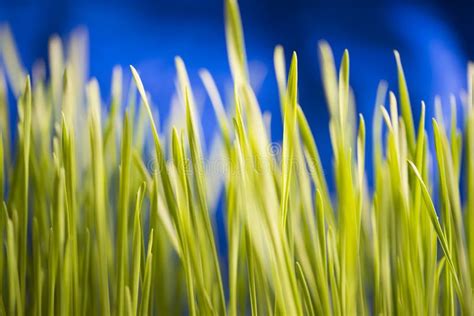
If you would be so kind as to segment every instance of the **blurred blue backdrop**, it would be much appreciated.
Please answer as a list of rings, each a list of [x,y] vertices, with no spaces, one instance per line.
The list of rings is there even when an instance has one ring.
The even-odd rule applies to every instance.
[[[276,140],[281,139],[282,130],[272,61],[275,44],[283,44],[288,58],[294,49],[299,55],[299,75],[300,101],[315,133],[327,174],[331,169],[331,153],[328,130],[328,115],[324,101],[316,48],[318,39],[326,39],[332,46],[338,62],[344,48],[348,48],[351,56],[351,84],[354,89],[358,111],[366,116],[369,127],[378,83],[381,79],[387,80],[390,89],[397,90],[395,61],[393,55],[394,47],[400,51],[414,107],[415,118],[418,117],[420,101],[425,100],[428,106],[428,113],[432,114],[434,96],[438,93],[446,104],[450,92],[459,93],[466,85],[465,67],[469,58],[474,56],[473,5],[457,1],[424,1],[415,3],[392,1],[240,0],[248,57],[255,70],[254,79],[264,78],[258,93],[262,108],[273,112],[272,133]],[[105,96],[108,92],[113,65],[120,64],[127,70],[129,64],[135,65],[141,74],[145,85],[150,92],[163,117],[167,114],[174,87],[174,57],[179,54],[185,61],[195,89],[203,91],[196,72],[206,66],[214,76],[222,92],[230,83],[230,73],[227,61],[224,33],[223,0],[126,1],[112,3],[108,1],[52,1],[46,2],[1,0],[0,5],[0,22],[6,22],[11,26],[24,64],[29,70],[38,57],[46,59],[48,37],[55,33],[66,37],[76,26],[84,26],[89,30],[90,46],[90,75],[98,78]],[[215,127],[213,112],[207,106],[203,115],[204,127]],[[201,99],[209,105],[209,100],[201,93]],[[210,133],[210,128],[206,128],[204,133]]]

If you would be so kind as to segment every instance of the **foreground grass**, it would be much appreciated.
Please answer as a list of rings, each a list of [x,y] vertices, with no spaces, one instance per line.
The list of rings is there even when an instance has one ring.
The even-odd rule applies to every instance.
[[[457,123],[455,99],[449,125],[441,115],[431,122],[435,153],[431,154],[426,129],[425,106],[422,102],[420,120],[415,122],[399,55],[395,53],[399,79],[398,98],[381,83],[377,97],[372,129],[374,186],[369,192],[366,179],[366,131],[364,117],[357,117],[349,80],[349,53],[344,52],[338,72],[329,45],[323,42],[318,47],[329,113],[335,184],[334,195],[328,190],[316,143],[298,100],[298,58],[293,54],[287,74],[283,49],[277,46],[274,56],[284,129],[281,152],[273,146],[268,127],[268,114],[262,113],[250,84],[239,11],[235,0],[227,0],[225,13],[228,55],[234,83],[233,101],[225,107],[211,75],[204,69],[200,74],[215,111],[221,129],[210,150],[204,150],[199,115],[183,60],[176,58],[178,106],[166,129],[159,126],[138,72],[131,66],[133,81],[127,93],[123,91],[122,69],[114,69],[109,110],[104,112],[97,80],[86,82],[80,36],[73,37],[67,55],[59,38],[50,40],[49,80],[40,66],[33,70],[32,82],[20,64],[10,32],[4,27],[0,34],[0,47],[7,77],[0,70],[0,200],[0,235],[4,244],[0,252],[0,315],[75,315],[196,314],[361,315],[367,314],[432,315],[473,315],[474,237],[474,67],[468,69],[469,89],[463,101],[463,122]],[[224,194],[228,251],[226,263],[217,256],[213,210],[222,188]],[[18,102],[17,137],[12,143],[7,101],[7,82]],[[214,159],[227,162],[225,171],[217,174],[205,163]]]

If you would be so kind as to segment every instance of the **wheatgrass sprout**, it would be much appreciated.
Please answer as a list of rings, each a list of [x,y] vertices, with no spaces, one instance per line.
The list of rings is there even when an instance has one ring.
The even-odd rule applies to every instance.
[[[444,118],[440,100],[436,99],[436,118],[429,122],[425,103],[411,100],[399,53],[395,51],[394,67],[398,69],[398,92],[388,91],[387,82],[379,83],[371,131],[367,131],[366,118],[358,114],[351,86],[349,51],[345,51],[338,66],[329,44],[321,40],[318,52],[330,120],[328,125],[333,155],[333,171],[323,169],[315,137],[298,98],[298,54],[293,52],[287,72],[284,47],[277,46],[273,55],[283,127],[281,150],[275,153],[269,127],[271,115],[262,112],[252,84],[237,0],[225,0],[225,23],[228,57],[234,86],[232,97],[223,99],[209,70],[201,70],[202,87],[208,94],[219,125],[210,147],[203,136],[200,113],[183,59],[176,57],[176,91],[168,124],[162,124],[137,70],[131,66],[133,81],[124,84],[122,67],[113,68],[109,107],[104,107],[97,79],[87,79],[87,64],[84,52],[84,32],[75,32],[68,43],[54,35],[49,44],[49,79],[41,63],[29,75],[20,62],[9,27],[0,27],[0,256],[0,315],[245,315],[437,315],[474,315],[474,66],[470,64],[462,118],[457,118],[457,97],[450,98],[451,118]],[[216,238],[215,209],[220,193],[224,199],[226,259],[220,257]],[[212,174],[206,168],[205,161],[228,161],[227,172]],[[17,123],[9,121],[9,93],[14,96],[19,114]],[[373,187],[367,187],[366,168],[374,168]],[[421,103],[420,119],[416,122],[411,109]],[[369,134],[373,143],[373,152],[365,151]],[[332,189],[326,182],[330,172],[335,184]],[[373,166],[366,166],[366,156],[373,155]]]

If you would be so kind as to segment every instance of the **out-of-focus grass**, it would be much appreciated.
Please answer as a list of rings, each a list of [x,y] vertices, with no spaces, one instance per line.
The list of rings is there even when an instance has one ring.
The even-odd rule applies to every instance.
[[[463,122],[458,124],[454,97],[449,125],[441,115],[432,121],[435,153],[430,152],[423,102],[419,122],[415,122],[399,54],[395,52],[399,84],[398,97],[382,82],[379,87],[373,119],[373,153],[365,153],[367,129],[363,116],[357,116],[350,81],[349,53],[345,50],[338,70],[329,44],[319,43],[319,54],[330,119],[329,125],[334,161],[335,191],[328,189],[316,142],[298,100],[298,56],[293,53],[287,74],[283,48],[276,47],[274,57],[284,130],[282,146],[274,146],[269,131],[269,115],[262,112],[250,83],[239,10],[236,0],[225,0],[227,50],[234,83],[233,101],[225,106],[210,72],[203,70],[200,74],[214,108],[220,130],[214,147],[204,150],[199,113],[183,60],[176,58],[177,90],[184,119],[172,117],[169,130],[160,129],[152,110],[151,102],[137,71],[131,66],[133,81],[128,91],[123,89],[122,69],[114,69],[109,110],[105,112],[96,79],[85,82],[83,58],[74,53],[81,40],[73,37],[69,52],[57,36],[50,41],[49,79],[39,67],[29,77],[17,56],[13,39],[7,27],[0,29],[0,48],[4,69],[0,71],[0,198],[2,202],[0,214],[0,315],[107,315],[162,314],[221,315],[225,314],[334,315],[397,314],[402,315],[473,314],[474,238],[474,65],[468,68],[469,87],[463,102]],[[212,209],[220,189],[223,185],[228,251],[226,268],[217,253]],[[19,116],[16,127],[8,120],[7,84],[17,99]],[[373,154],[374,190],[367,189],[365,155]],[[153,169],[145,150],[152,147]],[[18,135],[13,143],[10,131],[17,127]],[[466,191],[464,202],[460,191]]]

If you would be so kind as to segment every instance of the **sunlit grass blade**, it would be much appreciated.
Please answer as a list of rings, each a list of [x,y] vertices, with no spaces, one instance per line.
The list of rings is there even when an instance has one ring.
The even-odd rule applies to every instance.
[[[129,215],[128,212],[130,196],[130,175],[131,169],[132,133],[128,113],[126,113],[124,119],[124,126],[121,151],[122,153],[120,171],[120,180],[119,199],[117,219],[117,254],[116,254],[118,279],[116,293],[117,305],[117,314],[121,316],[124,311],[125,289],[128,279],[128,219]]]
[[[284,118],[284,134],[283,143],[282,164],[283,186],[283,191],[281,203],[281,222],[282,228],[286,226],[290,190],[290,186],[293,169],[293,163],[294,147],[293,142],[295,141],[296,123],[297,98],[298,80],[298,67],[296,54],[293,54],[292,60],[289,73],[287,95],[283,114]]]
[[[414,173],[420,184],[421,188],[422,195],[424,202],[427,206],[427,210],[429,214],[431,222],[435,229],[442,248],[448,262],[455,281],[457,290],[461,292],[458,273],[454,264],[453,259],[450,248],[447,243],[445,235],[438,220],[437,214],[429,192],[417,168],[413,162],[408,161],[408,163]]]
[[[246,54],[244,43],[244,39],[242,25],[237,0],[225,0],[225,24],[227,49],[229,62],[234,80],[238,86],[239,84],[248,80],[248,74]]]
[[[25,71],[20,61],[19,56],[10,28],[6,25],[0,25],[0,57],[2,58],[5,65],[10,84],[12,84],[14,95],[19,96],[24,86],[26,76]]]
[[[142,184],[138,190],[137,194],[136,194],[134,215],[133,230],[132,253],[131,273],[130,280],[130,285],[132,301],[132,308],[133,313],[138,313],[139,297],[140,272],[142,252],[142,242],[141,215],[142,205],[145,193],[145,184]]]
[[[407,136],[409,148],[412,155],[414,154],[415,146],[415,132],[412,113],[412,109],[408,91],[405,75],[403,70],[399,53],[395,49],[394,53],[396,61],[398,73],[399,95],[402,115],[406,126]]]
[[[98,253],[98,260],[100,267],[100,288],[101,312],[105,315],[110,315],[109,276],[109,261],[112,251],[108,225],[106,202],[106,185],[103,155],[100,110],[100,101],[99,90],[97,81],[91,81],[88,86],[88,99],[90,107],[90,132],[93,178],[95,218],[95,229],[97,236],[97,243],[101,250]]]

